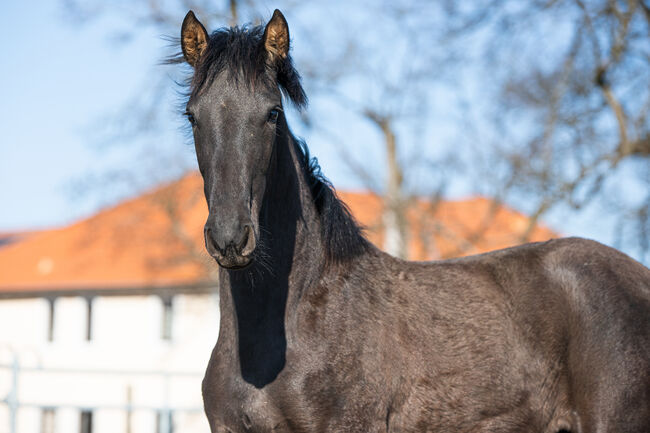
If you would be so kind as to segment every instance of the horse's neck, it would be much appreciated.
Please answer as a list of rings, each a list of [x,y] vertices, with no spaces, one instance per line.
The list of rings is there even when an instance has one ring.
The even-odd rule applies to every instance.
[[[292,138],[287,134],[276,143],[275,163],[271,168],[267,181],[266,191],[259,219],[260,251],[250,268],[239,271],[220,271],[221,323],[220,342],[239,346],[237,351],[244,379],[257,386],[261,386],[273,379],[283,366],[288,337],[285,328],[285,316],[294,311],[303,291],[318,277],[324,262],[320,225],[309,187],[306,182]]]

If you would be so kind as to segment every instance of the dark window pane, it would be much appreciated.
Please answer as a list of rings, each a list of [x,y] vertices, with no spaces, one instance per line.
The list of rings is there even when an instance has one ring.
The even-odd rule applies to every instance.
[[[93,298],[88,298],[86,299],[87,303],[87,312],[86,333],[86,340],[90,341],[92,338],[92,308]]]
[[[162,331],[161,335],[162,339],[167,340],[171,340],[172,336],[173,316],[173,297],[163,297],[162,300],[163,304],[162,321]]]
[[[48,330],[47,337],[48,341],[53,341],[54,334],[55,312],[55,304],[56,298],[50,298],[48,299],[49,309],[49,313]]]
[[[171,411],[161,411],[157,412],[156,433],[173,433],[174,429],[173,428],[173,415]]]
[[[80,433],[92,433],[92,423],[93,415],[92,411],[86,410],[85,410],[81,412],[81,414]]]
[[[41,415],[41,433],[54,433],[55,417],[55,410],[52,408],[43,408]]]

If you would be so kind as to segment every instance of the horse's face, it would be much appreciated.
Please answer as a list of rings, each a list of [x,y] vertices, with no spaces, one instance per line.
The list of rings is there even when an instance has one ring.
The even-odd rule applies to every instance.
[[[219,75],[205,92],[188,103],[187,110],[192,126],[199,168],[204,180],[204,188],[209,210],[209,215],[204,230],[206,248],[222,267],[233,268],[246,266],[250,261],[259,237],[258,217],[265,188],[266,177],[276,136],[276,127],[282,113],[280,92],[270,90],[252,92],[244,85],[236,86],[226,72]]]
[[[254,86],[248,85],[244,77],[238,76],[241,72],[225,68],[220,72],[189,100],[186,113],[192,127],[199,167],[204,180],[204,190],[209,210],[209,214],[204,231],[206,248],[221,266],[233,269],[245,267],[252,261],[259,235],[259,215],[277,132],[280,123],[285,124],[282,109],[282,96],[278,87],[263,83],[272,80],[261,80]],[[208,34],[190,11],[183,24],[182,35],[182,47],[185,58],[194,68],[201,59],[201,53],[207,49]],[[262,43],[270,44],[268,34],[281,35],[284,27],[286,42],[289,38],[286,22],[281,15],[274,14],[266,29]]]

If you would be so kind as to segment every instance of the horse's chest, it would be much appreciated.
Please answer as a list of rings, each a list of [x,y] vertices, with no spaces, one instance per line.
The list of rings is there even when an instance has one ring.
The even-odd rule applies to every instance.
[[[244,395],[234,399],[229,409],[223,412],[223,424],[229,428],[224,431],[239,432],[288,432],[284,417],[271,398],[264,391],[258,390],[251,390]]]
[[[263,390],[249,389],[245,386],[238,386],[232,385],[224,387],[213,387],[208,394],[204,389],[204,397],[207,416],[213,433],[265,432],[278,431],[275,426],[281,421],[281,417],[269,398]]]
[[[273,384],[258,388],[246,382],[236,372],[225,369],[209,369],[206,375],[203,390],[206,412],[213,433],[268,432],[290,432],[285,417],[280,407],[282,400],[279,395],[283,394],[284,386],[282,381],[277,381]]]

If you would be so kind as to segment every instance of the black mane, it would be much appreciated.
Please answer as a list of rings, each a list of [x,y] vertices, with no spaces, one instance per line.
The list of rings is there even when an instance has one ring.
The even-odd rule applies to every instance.
[[[273,65],[269,65],[262,44],[264,26],[221,28],[210,34],[207,48],[194,70],[193,77],[187,83],[189,87],[189,97],[196,95],[207,85],[208,86],[220,72],[226,70],[238,72],[231,75],[234,80],[242,78],[252,87],[256,85],[278,86],[284,95],[299,109],[307,106],[307,97],[301,84],[299,75],[294,66],[290,55]],[[363,237],[362,229],[354,219],[346,205],[339,200],[332,185],[322,174],[317,159],[310,156],[308,147],[305,142],[294,137],[290,134],[295,144],[302,168],[312,193],[314,203],[321,218],[323,239],[329,262],[341,262],[365,252],[371,244]],[[168,60],[169,63],[184,63],[183,55],[180,53]]]
[[[363,231],[350,212],[347,206],[337,196],[335,190],[329,181],[322,173],[316,157],[311,157],[307,146],[305,142],[294,137],[293,140],[296,146],[297,152],[301,160],[301,165],[311,191],[313,200],[321,219],[322,238],[324,242],[328,260],[332,262],[341,262],[366,252],[370,245],[363,235]]]

